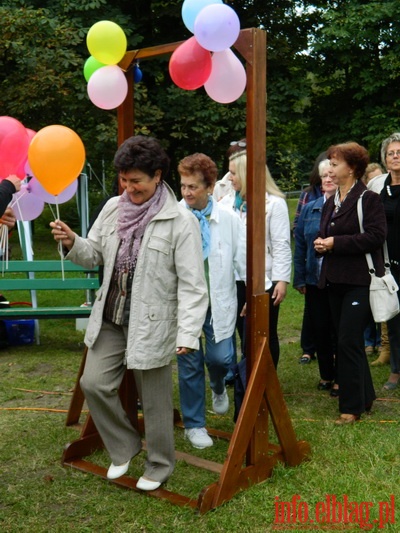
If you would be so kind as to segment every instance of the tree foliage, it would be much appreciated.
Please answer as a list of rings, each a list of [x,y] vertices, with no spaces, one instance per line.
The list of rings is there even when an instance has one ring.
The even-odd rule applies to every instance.
[[[243,28],[260,27],[267,30],[267,156],[272,173],[286,189],[292,189],[305,182],[315,156],[331,144],[351,139],[364,144],[371,152],[372,159],[377,159],[379,143],[383,137],[398,129],[399,107],[397,100],[400,72],[400,20],[396,16],[397,1],[335,0],[227,0],[237,13]],[[129,50],[184,40],[191,36],[181,18],[182,0],[116,0],[111,3],[104,0],[81,1],[73,0],[3,0],[0,10],[2,33],[0,44],[0,114],[13,116],[35,131],[47,125],[61,123],[73,128],[83,138],[90,162],[95,167],[102,158],[111,163],[116,146],[117,124],[115,111],[98,110],[88,99],[82,69],[88,54],[85,40],[88,29],[98,20],[113,20],[125,30]],[[204,151],[216,160],[222,172],[226,163],[224,155],[230,142],[246,136],[245,96],[231,105],[220,105],[210,99],[203,90],[183,91],[174,86],[168,72],[168,57],[142,61],[143,81],[135,86],[135,131],[158,137],[169,151],[174,169],[181,157],[195,151]],[[110,180],[114,173],[109,165]]]

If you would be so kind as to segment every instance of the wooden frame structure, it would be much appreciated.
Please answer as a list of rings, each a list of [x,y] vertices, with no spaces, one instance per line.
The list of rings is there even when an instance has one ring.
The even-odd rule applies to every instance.
[[[192,507],[203,514],[229,500],[238,492],[271,476],[272,470],[277,461],[282,461],[290,466],[298,465],[309,456],[310,448],[306,441],[297,441],[286,406],[268,346],[269,295],[265,293],[265,187],[266,133],[266,36],[265,31],[255,28],[242,30],[234,46],[246,61],[247,79],[247,201],[250,206],[247,216],[247,329],[246,333],[248,382],[245,397],[232,435],[209,429],[209,434],[229,439],[228,453],[222,465],[176,451],[176,457],[196,466],[210,470],[219,474],[219,480],[203,488],[197,500],[160,488],[147,494],[151,496],[165,499],[175,504]],[[64,465],[106,478],[106,470],[82,458],[104,446],[89,413],[78,440],[66,446],[62,460]],[[118,109],[118,143],[122,142],[134,133],[133,78],[131,74],[128,78],[129,89],[127,99]],[[138,418],[136,390],[132,372],[127,371],[120,389],[121,400],[133,424],[139,431],[143,431],[143,420]],[[136,60],[150,58],[171,53],[180,43],[159,46],[127,52],[120,65],[127,72]],[[79,386],[79,379],[84,367],[85,353],[67,419],[67,426],[78,422],[83,403],[83,396]],[[137,480],[127,475],[114,481],[117,485],[135,490]],[[268,430],[270,416],[280,445],[269,444]],[[178,411],[174,411],[176,425],[183,427]]]

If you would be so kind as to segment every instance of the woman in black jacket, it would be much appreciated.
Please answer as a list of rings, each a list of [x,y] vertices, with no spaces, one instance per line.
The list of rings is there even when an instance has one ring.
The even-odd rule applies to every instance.
[[[322,214],[319,237],[315,241],[315,249],[318,254],[324,254],[319,285],[322,289],[327,286],[333,323],[337,339],[337,360],[339,391],[339,405],[340,417],[336,420],[336,424],[349,424],[359,420],[362,413],[371,409],[372,404],[376,397],[364,348],[364,330],[370,318],[369,292],[370,278],[365,253],[371,253],[378,277],[384,274],[382,247],[386,237],[386,220],[382,202],[377,194],[367,190],[361,179],[368,163],[368,151],[354,141],[332,146],[328,149],[327,156],[330,161],[329,175],[338,186],[337,194],[326,201]],[[363,223],[365,232],[361,234],[357,212],[357,203],[359,198],[364,193],[362,200],[364,218]]]

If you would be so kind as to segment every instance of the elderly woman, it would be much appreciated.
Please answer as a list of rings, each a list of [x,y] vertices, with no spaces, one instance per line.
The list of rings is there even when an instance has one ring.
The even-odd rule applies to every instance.
[[[178,357],[180,400],[186,436],[193,446],[200,449],[212,446],[213,442],[206,430],[205,425],[205,365],[208,370],[212,395],[213,412],[222,415],[229,409],[229,400],[225,385],[225,379],[229,369],[232,357],[232,335],[235,329],[237,310],[236,273],[241,280],[245,280],[246,270],[246,253],[245,226],[234,212],[220,207],[220,203],[213,198],[212,193],[217,175],[217,166],[206,154],[196,153],[181,159],[178,168],[181,180],[182,204],[198,218],[202,238],[204,267],[210,295],[210,305],[203,325],[204,345],[200,343],[200,349],[191,354]]]
[[[327,200],[322,211],[319,237],[314,241],[315,251],[323,257],[319,288],[327,288],[333,324],[336,332],[339,393],[339,410],[341,414],[336,423],[340,425],[353,423],[360,419],[362,413],[370,410],[376,397],[368,363],[364,348],[364,331],[371,315],[369,300],[370,276],[365,254],[371,253],[378,277],[384,274],[382,248],[386,235],[386,221],[382,203],[378,195],[367,190],[362,180],[369,159],[367,149],[354,142],[349,142],[332,146],[327,150],[327,156],[330,161],[329,175],[338,187],[336,194]],[[361,234],[357,212],[357,201],[363,193],[362,201],[364,218],[363,222],[365,232]]]
[[[292,257],[290,245],[290,224],[288,210],[284,194],[280,190],[271,176],[267,166],[265,166],[266,194],[266,241],[265,252],[266,258],[265,289],[270,295],[269,324],[269,342],[271,354],[275,367],[278,365],[280,350],[277,328],[280,304],[286,296],[287,286],[290,281]],[[246,196],[247,160],[246,150],[232,154],[229,161],[230,179],[233,186],[233,193],[224,197],[220,203],[228,205],[236,211],[245,222],[246,218],[247,207]]]
[[[175,354],[183,356],[198,348],[200,335],[208,304],[198,222],[188,210],[179,205],[172,191],[164,181],[169,169],[169,159],[157,140],[149,137],[137,136],[127,139],[118,149],[114,161],[124,193],[109,200],[96,220],[86,240],[78,236],[62,221],[51,223],[53,237],[69,250],[67,258],[84,266],[104,265],[104,280],[96,298],[85,337],[85,342],[88,347],[87,361],[81,383],[93,419],[112,461],[107,474],[108,479],[116,479],[128,471],[130,460],[142,450],[141,436],[132,425],[120,402],[118,390],[126,368],[133,369],[135,379],[144,414],[147,449],[146,472],[138,479],[137,488],[144,490],[155,490],[172,474],[175,461],[173,426],[172,382],[171,362]]]
[[[383,141],[381,147],[381,158],[382,162],[389,173],[377,178],[373,179],[368,185],[372,190],[380,194],[384,207],[388,230],[387,241],[391,272],[400,286],[400,174],[400,133],[394,133]],[[387,322],[388,333],[390,348],[390,358],[391,372],[387,381],[383,387],[386,390],[391,391],[398,387],[400,380],[400,314]]]
[[[317,285],[319,280],[321,258],[317,258],[314,248],[314,241],[319,232],[321,214],[324,203],[335,194],[337,187],[329,174],[330,161],[326,159],[320,162],[319,169],[322,183],[321,187],[324,195],[316,200],[309,202],[303,207],[295,229],[294,275],[293,286],[304,296],[310,320],[311,330],[314,338],[320,375],[320,379],[317,386],[318,390],[330,391],[331,396],[338,397],[338,387],[335,381],[335,364],[333,335],[327,289],[319,289]]]

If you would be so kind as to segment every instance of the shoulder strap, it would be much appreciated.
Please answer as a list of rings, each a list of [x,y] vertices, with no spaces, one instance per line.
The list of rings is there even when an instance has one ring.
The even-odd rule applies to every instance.
[[[358,200],[357,205],[357,212],[359,221],[360,231],[362,233],[364,233],[363,220],[362,198],[366,191],[363,191]],[[386,271],[390,270],[390,265],[386,240],[385,241],[383,247],[384,256],[385,270]],[[375,271],[371,255],[370,253],[366,253],[366,258],[368,265],[371,276],[375,273]]]

